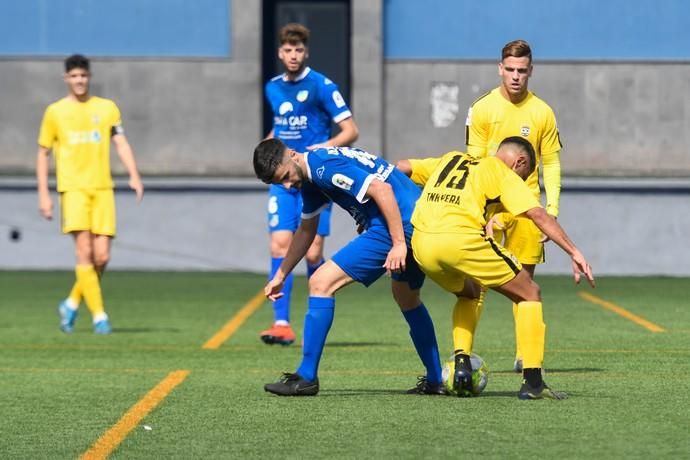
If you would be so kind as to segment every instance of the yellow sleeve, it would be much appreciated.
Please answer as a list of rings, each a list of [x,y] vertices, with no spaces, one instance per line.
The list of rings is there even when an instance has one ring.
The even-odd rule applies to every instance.
[[[473,105],[468,110],[466,121],[466,137],[467,153],[476,158],[483,158],[487,156],[488,134],[487,127],[483,120],[481,108],[478,108]]]
[[[48,148],[52,147],[57,136],[56,126],[55,125],[53,116],[53,112],[49,106],[44,113],[44,114],[40,128],[38,140],[38,144],[43,147]]]
[[[556,120],[555,115],[551,109],[548,106],[545,114],[544,129],[540,145],[540,150],[542,155],[545,155],[560,151],[562,146]]]
[[[559,202],[561,186],[561,177],[560,154],[560,150],[552,153],[542,155],[542,167],[546,200],[546,211],[550,216],[557,217],[559,213]]]
[[[115,103],[111,101],[111,110],[110,108],[111,116],[111,137],[116,134],[123,134],[124,132],[122,125],[121,114],[119,109]]]
[[[435,158],[417,159],[412,159],[408,160],[411,166],[412,172],[410,178],[416,185],[423,187],[426,183],[436,167],[443,157],[433,157]]]

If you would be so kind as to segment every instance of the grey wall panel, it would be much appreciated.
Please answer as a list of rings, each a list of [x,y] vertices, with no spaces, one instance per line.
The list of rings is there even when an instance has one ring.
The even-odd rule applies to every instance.
[[[118,233],[114,241],[109,269],[182,270],[225,270],[266,272],[270,265],[269,243],[266,220],[267,190],[241,192],[233,191],[203,191],[149,192],[141,203],[137,205],[132,192],[121,190],[116,195]],[[45,221],[38,214],[36,193],[30,190],[9,192],[0,190],[0,204],[4,217],[0,217],[0,269],[72,269],[75,261],[72,239],[60,232],[58,212],[54,221]],[[349,215],[337,207],[333,212],[331,224],[333,235],[326,240],[325,254],[330,255],[356,235],[356,226]],[[10,240],[11,229],[19,229],[22,238],[18,241]],[[297,273],[306,273],[303,262],[297,268]]]
[[[93,93],[113,98],[121,107],[126,130],[144,174],[253,176],[250,160],[253,147],[261,136],[262,85],[260,67],[261,3],[253,0],[233,0],[231,60],[148,60],[94,59]],[[530,87],[555,109],[565,147],[561,158],[565,175],[635,175],[690,176],[690,159],[686,146],[690,140],[690,63],[676,62],[625,63],[585,62],[541,62],[537,55]],[[475,98],[499,84],[495,61],[423,61],[383,60],[382,27],[385,1],[352,0],[352,108],[361,130],[358,145],[393,160],[410,156],[433,155],[452,149],[464,149],[464,125],[466,110]],[[62,63],[60,59],[0,59],[0,173],[33,174],[38,130],[44,106],[64,95],[65,89],[61,79]],[[439,84],[457,87],[455,118],[447,127],[433,127],[432,118],[431,88]],[[118,160],[113,161],[115,172],[123,172]]]
[[[690,176],[690,157],[687,153],[690,129],[690,64],[612,64],[596,63],[584,64],[542,63],[536,62],[530,88],[549,103],[555,111],[564,147],[562,157],[563,173],[567,175]],[[431,62],[389,61],[385,66],[385,141],[387,158],[395,160],[412,155],[435,155],[454,148],[464,149],[464,126],[466,110],[475,98],[500,84],[496,64],[481,62]],[[459,85],[458,102],[460,109],[454,122],[448,127],[436,128],[431,124],[429,97],[434,82],[449,82]]]
[[[352,0],[352,97],[351,104],[354,118],[360,130],[359,138],[356,145],[375,154],[382,154],[384,150],[383,139],[383,126],[385,110],[383,103],[383,67],[384,69],[382,34],[382,0]]]
[[[136,204],[132,192],[122,191],[116,194],[118,213],[118,235],[113,244],[111,269],[184,270],[227,270],[266,273],[269,263],[268,240],[266,229],[266,191],[246,189],[239,191],[150,191],[141,204]],[[690,223],[688,208],[690,193],[686,185],[681,193],[612,190],[586,191],[569,189],[563,192],[559,221],[593,265],[596,275],[655,275],[690,276],[690,246],[684,243]],[[38,216],[36,193],[32,191],[0,190],[0,269],[73,269],[74,263],[72,239],[60,233],[58,220],[47,222]],[[335,208],[331,224],[332,234],[326,241],[327,257],[356,235],[353,220],[339,208]],[[539,266],[537,273],[568,274],[571,266],[568,257],[552,243],[547,244],[547,264]],[[10,240],[10,231],[14,228],[21,230],[22,238],[18,242]],[[297,273],[304,273],[304,264],[299,264]],[[258,184],[251,181],[252,189]]]
[[[253,147],[262,135],[259,124],[262,96],[262,83],[260,79],[260,3],[250,0],[232,1],[233,41],[232,60],[150,60],[92,59],[92,94],[114,99],[122,111],[125,130],[134,149],[143,174],[219,174],[252,175],[250,158]],[[48,104],[64,96],[66,91],[62,78],[62,59],[22,60],[0,60],[0,146],[0,172],[33,173],[38,132],[43,111]],[[113,162],[115,172],[123,172],[117,160]]]

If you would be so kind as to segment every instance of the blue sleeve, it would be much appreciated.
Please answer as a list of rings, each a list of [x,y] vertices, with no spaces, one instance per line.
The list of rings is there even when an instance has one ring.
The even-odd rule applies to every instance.
[[[301,218],[304,219],[309,219],[318,215],[329,206],[330,201],[318,188],[311,184],[307,183],[302,186],[301,190],[302,200],[303,202]]]
[[[320,86],[320,99],[322,106],[336,124],[343,120],[350,118],[352,114],[337,86],[335,83],[326,78]]]
[[[269,80],[264,86],[264,95],[269,105],[272,105],[271,96],[271,83]]]
[[[358,166],[358,160],[353,158],[348,158],[341,155],[332,155],[327,153],[329,149],[319,149],[310,153],[310,166],[312,166],[311,158],[319,156],[318,166],[312,169],[317,173],[312,178],[314,184],[328,194],[329,191],[336,191],[353,196],[358,202],[363,203],[367,201],[365,195],[371,182],[376,177],[371,172]]]

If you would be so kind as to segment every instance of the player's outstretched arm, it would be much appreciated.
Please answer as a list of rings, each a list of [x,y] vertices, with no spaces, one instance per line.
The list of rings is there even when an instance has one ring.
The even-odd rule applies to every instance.
[[[366,196],[370,197],[377,205],[386,220],[387,225],[393,244],[384,264],[384,268],[390,272],[400,272],[405,270],[406,266],[407,247],[399,207],[391,185],[378,179],[374,179],[367,189]]]
[[[129,185],[131,189],[135,191],[137,200],[139,202],[143,199],[144,191],[144,187],[138,171],[133,151],[125,135],[123,134],[115,134],[112,138],[121,161],[127,170],[129,175]]]
[[[299,262],[306,254],[316,235],[319,221],[319,215],[309,219],[302,219],[300,225],[294,234],[286,255],[283,261],[273,277],[267,284],[264,289],[265,295],[271,300],[275,300],[283,296],[282,291],[284,280]]]
[[[52,220],[53,206],[48,184],[49,166],[49,157],[50,149],[39,145],[38,149],[36,169],[38,200],[38,205],[41,216],[48,220]]]
[[[396,168],[402,172],[408,177],[411,177],[412,173],[412,166],[410,161],[406,159],[402,159],[404,160],[399,160],[396,164]]]
[[[558,222],[541,207],[536,207],[527,211],[525,215],[531,219],[543,233],[570,255],[571,259],[575,282],[579,283],[583,273],[590,284],[593,288],[595,285],[592,268]]]

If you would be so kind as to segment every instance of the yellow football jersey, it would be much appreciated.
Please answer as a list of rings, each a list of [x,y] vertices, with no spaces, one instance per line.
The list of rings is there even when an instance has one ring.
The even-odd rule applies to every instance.
[[[481,231],[492,213],[491,206],[500,203],[511,214],[518,215],[541,205],[523,180],[502,161],[494,157],[475,159],[461,152],[452,151],[439,158],[432,158],[421,160],[411,160],[413,182],[427,179],[422,194],[416,204],[412,219],[415,228],[428,233],[443,233],[465,231],[469,228]]]
[[[501,141],[509,136],[521,136],[529,141],[535,149],[537,165],[532,175],[528,178],[527,183],[536,196],[540,196],[538,172],[542,165],[541,157],[558,151],[562,148],[554,113],[549,105],[529,91],[526,98],[518,104],[514,104],[501,95],[499,88],[495,88],[475,101],[468,111],[466,122],[466,141],[468,153],[477,158],[482,158],[494,155]]]
[[[48,106],[43,117],[37,144],[52,150],[55,157],[57,184],[57,190],[61,192],[70,190],[114,188],[110,168],[110,149],[111,135],[122,132],[120,111],[112,100],[92,96],[84,103],[65,98]]]

